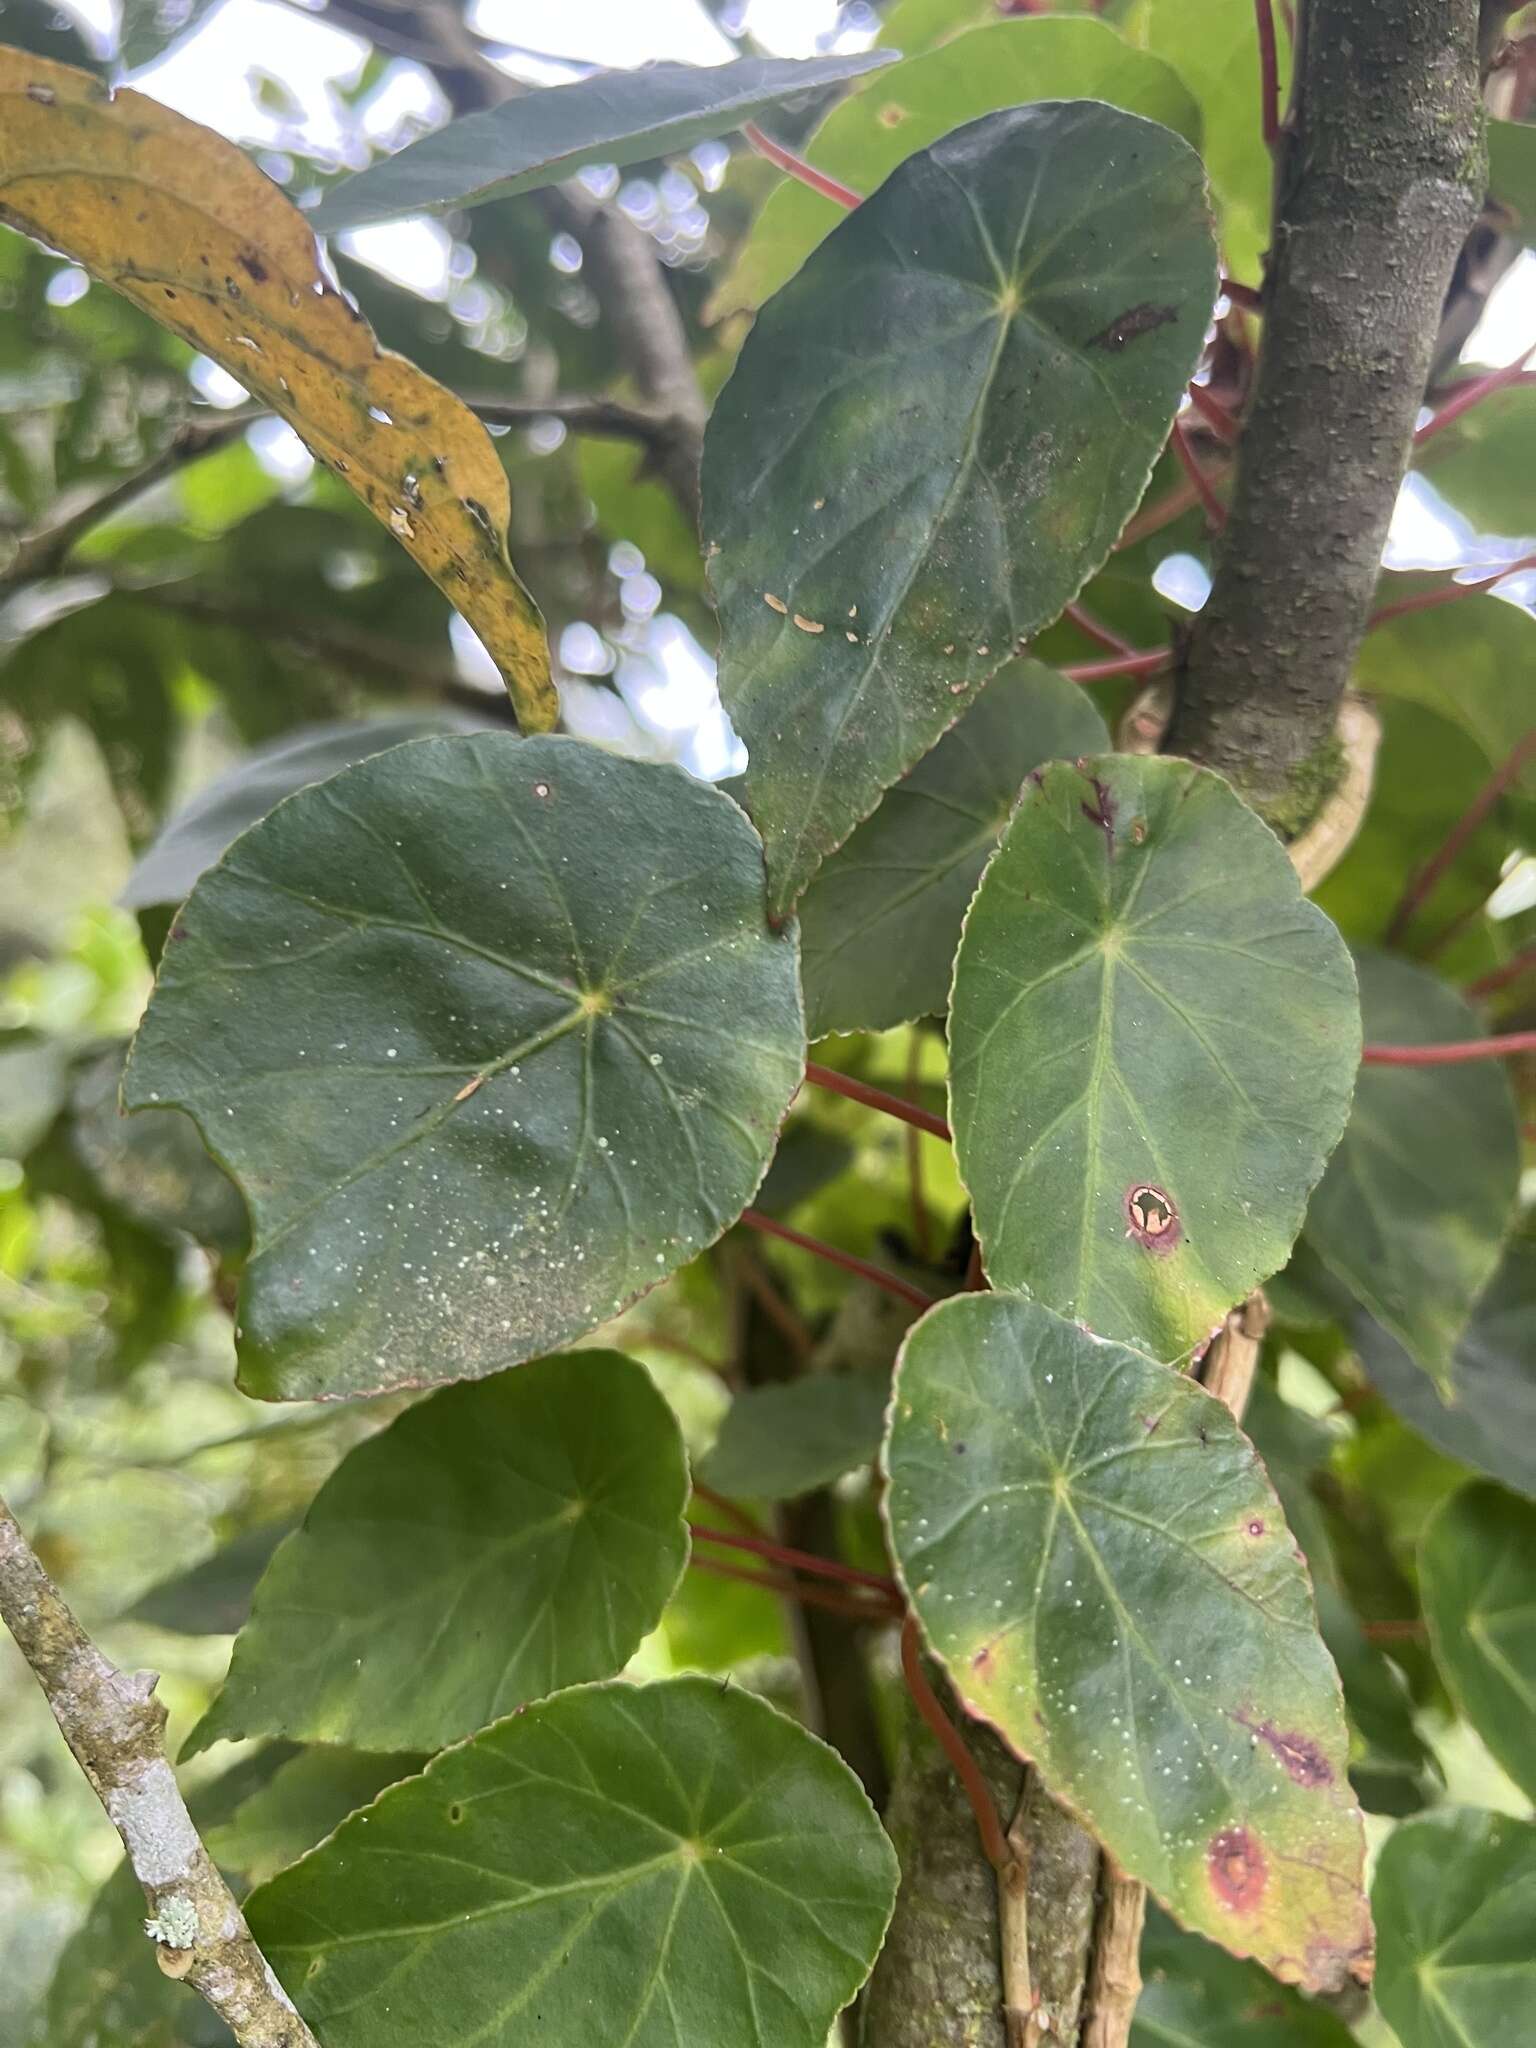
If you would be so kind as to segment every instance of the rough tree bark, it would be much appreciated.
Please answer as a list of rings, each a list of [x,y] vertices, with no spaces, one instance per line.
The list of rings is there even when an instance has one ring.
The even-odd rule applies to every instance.
[[[1296,830],[1325,788],[1333,722],[1362,635],[1452,272],[1484,198],[1486,168],[1479,84],[1479,0],[1311,0],[1301,11],[1292,107],[1277,148],[1275,221],[1264,289],[1264,335],[1253,402],[1240,444],[1234,493],[1209,600],[1191,627],[1167,747],[1218,768],[1283,830]]]

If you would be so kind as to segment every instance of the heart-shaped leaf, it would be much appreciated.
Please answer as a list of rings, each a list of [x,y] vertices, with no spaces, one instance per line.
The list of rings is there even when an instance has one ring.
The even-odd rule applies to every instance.
[[[79,1071],[71,1098],[73,1145],[103,1192],[132,1216],[158,1230],[184,1232],[207,1245],[235,1253],[243,1251],[247,1236],[246,1212],[237,1190],[211,1159],[190,1122],[174,1108],[153,1111],[136,1120],[123,1120],[118,1104],[126,1046],[109,1047]]]
[[[345,1823],[329,1842],[253,1895],[246,1910],[256,1939],[328,2048],[453,2048],[526,2039],[554,2048],[625,2042],[633,2048],[822,2048],[834,2017],[868,1975],[892,1910],[896,1859],[855,1777],[832,1751],[753,1695],[700,1678],[681,1678],[642,1688],[613,1684],[572,1689],[482,1733]]]
[[[1445,1393],[1452,1391],[1452,1357],[1479,1295],[1497,1266],[1515,1207],[1519,1176],[1519,1130],[1509,1080],[1495,1059],[1434,1066],[1368,1065],[1360,1070],[1347,1129],[1307,1211],[1305,1241],[1327,1269]],[[1385,954],[1361,953],[1356,960],[1366,1037],[1371,1043],[1412,1044],[1465,1041],[1481,1035],[1483,1021],[1455,991],[1424,968]]]
[[[427,1758],[408,1754],[383,1755],[323,1745],[302,1750],[279,1766],[268,1781],[251,1792],[222,1823],[205,1831],[204,1842],[222,1870],[236,1872],[250,1885],[265,1882],[330,1834],[349,1814],[369,1804],[384,1788],[420,1771]]]
[[[1499,1268],[1478,1300],[1454,1353],[1450,1377],[1455,1399],[1449,1405],[1396,1339],[1370,1318],[1360,1314],[1351,1325],[1351,1338],[1368,1375],[1395,1412],[1438,1449],[1536,1501],[1536,1354],[1529,1339],[1536,1326],[1536,1238],[1518,1234],[1507,1246]]]
[[[1199,159],[1170,131],[1092,101],[1024,106],[970,123],[905,163],[833,232],[759,317],[710,420],[703,463],[704,523],[722,624],[721,694],[749,753],[746,798],[767,846],[772,914],[785,915],[818,865],[946,730],[984,683],[1069,601],[1104,558],[1140,495],[1202,341],[1215,287],[1214,253]]]
[[[263,747],[255,748],[205,787],[171,817],[136,864],[119,900],[132,909],[181,903],[199,877],[238,836],[298,789],[323,780],[363,759],[408,741],[477,729],[474,721],[445,714],[410,714],[300,728]]]
[[[549,730],[559,712],[541,615],[507,559],[510,489],[500,456],[484,428],[461,401],[402,357],[383,351],[353,306],[321,274],[312,227],[238,146],[150,99],[123,88],[108,95],[93,75],[0,48],[0,211],[7,223],[71,257],[224,369],[292,425],[308,446],[391,530],[479,635],[502,671],[525,731]]]
[[[1419,1548],[1420,1590],[1437,1664],[1460,1708],[1499,1763],[1528,1796],[1536,1800],[1536,1506],[1482,1480],[1460,1490],[1439,1506],[1424,1529]]]
[[[1370,1924],[1360,1885],[1365,1843],[1346,1773],[1347,1739],[1337,1676],[1319,1637],[1306,1570],[1260,1461],[1224,1406],[1183,1376],[1015,1296],[969,1293],[932,1309],[907,1337],[899,1362],[886,1451],[886,1511],[897,1568],[923,1629],[965,1703],[1038,1767],[1047,1786],[1189,1927],[1309,1988],[1335,1990],[1369,1970]]]
[[[884,1029],[945,1008],[964,912],[1027,775],[1044,760],[1096,753],[1110,744],[1101,716],[1082,690],[1037,662],[1013,663],[993,680],[965,716],[883,800],[877,809],[819,869],[799,906],[808,1034]]]
[[[1377,2002],[1404,2048],[1503,2048],[1518,2036],[1536,2000],[1536,1826],[1500,1815],[1463,1808],[1429,1814],[1396,1828],[1382,1850],[1373,1887],[1373,1906],[1381,1936]]]
[[[453,121],[333,188],[311,218],[325,232],[396,219],[405,214],[472,206],[554,183],[593,163],[622,166],[680,152],[738,126],[788,97],[835,85],[893,61],[893,52],[873,51],[800,60],[750,58],[709,66],[664,62],[605,72],[528,93]]]
[[[889,1391],[889,1375],[873,1371],[808,1373],[792,1381],[743,1390],[728,1409],[715,1443],[701,1465],[700,1476],[719,1492],[761,1500],[787,1500],[829,1483],[858,1466],[872,1462],[878,1448]]]
[[[971,1195],[987,1273],[995,1286],[1022,1289],[1095,1330],[1173,1359],[1204,1340],[1236,1301],[1285,1263],[1308,1197],[1343,1126],[1359,1055],[1359,1023],[1349,954],[1328,918],[1305,901],[1281,844],[1218,777],[1170,758],[1113,757],[1043,768],[1022,800],[971,906],[957,960],[950,1016],[952,1118],[960,1173]]]
[[[242,1386],[265,1397],[289,1399],[480,1376],[569,1342],[684,1263],[735,1219],[760,1181],[804,1059],[794,930],[772,933],[764,918],[761,846],[731,799],[672,768],[625,761],[570,739],[483,735],[420,741],[376,756],[283,802],[197,883],[166,953],[124,1084],[129,1107],[170,1100],[189,1110],[252,1206],[254,1250],[243,1281],[238,1340]]]
[[[568,1685],[618,1672],[655,1624],[686,1563],[687,1465],[676,1421],[644,1369],[619,1353],[584,1350],[469,1385],[444,1389],[350,1452],[319,1492],[302,1526],[277,1552],[257,1588],[251,1618],[237,1638],[228,1679],[185,1747],[189,1755],[219,1740],[267,1734],[374,1750],[436,1750],[526,1703]]]
[[[956,21],[956,0],[938,0],[946,29],[968,29],[936,50],[923,50],[934,38],[914,22],[916,37],[909,40],[900,22],[887,18],[882,39],[890,49],[909,52],[902,65],[835,106],[802,148],[814,168],[861,194],[872,192],[901,162],[969,121],[1025,102],[1093,99],[1161,123],[1198,147],[1200,114],[1174,69],[1156,56],[1132,46],[1115,27],[1089,18],[1045,17],[998,22],[995,0],[983,0],[975,15],[986,27]],[[716,291],[709,310],[716,317],[755,309],[785,284],[842,217],[838,203],[800,181],[787,179],[773,191],[753,226],[735,266]]]

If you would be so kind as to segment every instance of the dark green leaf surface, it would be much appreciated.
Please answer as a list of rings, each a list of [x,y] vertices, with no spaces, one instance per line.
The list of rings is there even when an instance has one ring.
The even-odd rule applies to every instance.
[[[1509,1082],[1498,1061],[1480,1060],[1439,1066],[1370,1065],[1360,1070],[1348,1127],[1307,1212],[1305,1241],[1334,1277],[1444,1391],[1452,1389],[1452,1358],[1478,1296],[1495,1271],[1512,1218],[1519,1177],[1518,1127]],[[1366,1039],[1372,1043],[1405,1044],[1464,1041],[1482,1035],[1482,1022],[1458,994],[1430,972],[1398,957],[1366,953],[1357,958]]]
[[[832,1751],[755,1697],[706,1679],[682,1678],[643,1688],[614,1684],[574,1689],[495,1726],[347,1822],[325,1846],[252,1896],[247,1913],[257,1939],[328,2048],[521,2048],[589,2048],[596,2042],[650,2048],[822,2048],[832,2019],[868,1974],[890,1915],[897,1877],[894,1855],[855,1777]]]
[[[966,918],[950,1008],[951,1096],[958,1165],[972,1200],[987,1273],[995,1286],[1021,1289],[1097,1331],[1173,1360],[1206,1338],[1234,1303],[1286,1261],[1309,1194],[1343,1126],[1360,1047],[1354,978],[1346,948],[1328,919],[1305,900],[1281,844],[1215,775],[1169,758],[1111,757],[1046,767],[1022,800]],[[1138,1212],[1164,1229],[1135,1234]]]
[[[188,1741],[187,1754],[220,1740],[265,1733],[381,1751],[439,1749],[534,1698],[621,1669],[660,1614],[686,1563],[687,1468],[676,1421],[644,1369],[616,1352],[578,1351],[467,1386],[444,1389],[353,1450],[321,1489],[300,1530],[279,1549],[256,1591],[251,1620],[238,1637],[227,1683]]]
[[[1279,1985],[1256,1964],[1231,1957],[1209,1942],[1183,1932],[1153,1908],[1141,1947],[1142,1990],[1130,2037],[1130,2048],[1354,2048],[1354,2037],[1340,2019],[1322,2005],[1309,2004],[1290,1988]]]
[[[591,163],[626,165],[680,152],[733,129],[786,98],[847,80],[891,61],[891,52],[869,52],[794,61],[751,57],[710,67],[668,62],[605,72],[520,95],[497,106],[464,116],[356,175],[330,192],[312,217],[318,230],[332,232],[417,213],[471,206],[555,183]]]
[[[880,1029],[944,1010],[964,912],[1028,773],[1046,760],[1098,753],[1111,744],[1103,720],[1083,690],[1035,661],[1022,660],[1003,669],[959,722],[819,869],[799,906],[808,1035]]]
[[[1500,1815],[1467,1809],[1440,1812],[1405,1823],[1388,1838],[1377,1868],[1371,1901],[1380,1933],[1380,1964],[1376,1985],[1378,2004],[1404,2048],[1514,2048],[1536,2003],[1536,1826]]]
[[[290,1524],[279,1521],[247,1530],[197,1565],[150,1588],[131,1608],[129,1618],[183,1634],[233,1634],[246,1622],[254,1589],[279,1543],[290,1533]]]
[[[922,32],[909,41],[897,21],[888,21],[881,39],[889,49],[909,52],[906,61],[835,106],[801,150],[814,167],[860,194],[872,193],[899,163],[980,116],[1029,102],[1095,100],[1159,122],[1199,147],[1200,112],[1172,68],[1159,57],[1131,47],[1115,29],[1094,19],[1038,18],[998,22],[994,0],[981,0],[973,24],[957,19],[956,0],[938,0],[948,28],[968,31],[919,56],[909,54],[935,38]],[[843,216],[838,203],[791,178],[771,193],[733,269],[718,288],[711,308],[717,315],[755,309],[785,284]]]
[[[1536,1240],[1520,1234],[1509,1242],[1495,1275],[1477,1301],[1453,1355],[1451,1374],[1454,1401],[1448,1405],[1397,1340],[1368,1317],[1359,1316],[1350,1332],[1363,1367],[1393,1409],[1438,1450],[1493,1477],[1531,1499],[1536,1499],[1536,1326]]]
[[[1536,1506],[1481,1480],[1457,1492],[1437,1509],[1424,1530],[1419,1549],[1420,1589],[1436,1661],[1461,1711],[1511,1778],[1536,1801]]]
[[[420,1771],[427,1758],[408,1754],[382,1755],[321,1745],[301,1751],[282,1764],[267,1783],[255,1789],[222,1824],[205,1831],[205,1846],[224,1871],[237,1873],[249,1887],[267,1881],[330,1834],[351,1813],[369,1804],[384,1788]]]
[[[1360,1884],[1364,1847],[1359,1813],[1345,1773],[1347,1742],[1337,1676],[1319,1637],[1307,1573],[1260,1461],[1224,1406],[1186,1378],[1016,1296],[964,1294],[933,1309],[908,1337],[900,1357],[886,1452],[888,1522],[898,1571],[927,1637],[966,1704],[1037,1765],[1045,1782],[1186,1925],[1291,1981],[1334,1991],[1369,1966],[1370,1928]]]
[[[829,236],[791,283],[764,308],[717,403],[705,441],[703,523],[722,623],[721,694],[749,753],[746,796],[767,848],[771,911],[783,915],[821,862],[934,743],[1019,646],[1060,612],[1106,555],[1141,493],[1200,345],[1216,281],[1200,161],[1168,130],[1092,101],[1018,107],[969,124],[905,163]]]
[[[873,1460],[878,1450],[889,1391],[889,1376],[874,1372],[809,1374],[785,1383],[748,1389],[735,1397],[699,1475],[719,1492],[759,1500],[789,1500]]]
[[[136,864],[120,899],[129,909],[180,903],[206,869],[221,857],[233,840],[299,788],[324,780],[359,761],[406,741],[472,730],[472,722],[443,714],[402,716],[302,728],[269,745],[255,749],[193,797],[165,826]]]
[[[571,1340],[683,1264],[739,1215],[761,1178],[804,1059],[794,931],[767,928],[757,837],[731,800],[675,769],[621,760],[571,739],[485,735],[395,747],[291,798],[239,840],[196,887],[165,957],[124,1085],[130,1108],[171,1101],[189,1110],[252,1207],[254,1247],[242,1290],[238,1343],[242,1386],[265,1397],[298,1398],[480,1376]]]
[[[138,1220],[162,1231],[183,1231],[206,1245],[237,1253],[245,1247],[248,1231],[245,1206],[237,1189],[209,1156],[193,1124],[177,1110],[165,1108],[125,1121],[119,1106],[125,1047],[105,1050],[78,1073],[72,1095],[72,1135],[77,1150],[104,1193]]]

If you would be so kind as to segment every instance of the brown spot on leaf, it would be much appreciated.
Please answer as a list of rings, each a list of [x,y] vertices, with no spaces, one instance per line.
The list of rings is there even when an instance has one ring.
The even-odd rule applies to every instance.
[[[1177,307],[1143,302],[1120,314],[1085,344],[1091,348],[1101,348],[1113,353],[1118,352],[1139,337],[1178,320]]]
[[[1171,1253],[1182,1239],[1182,1229],[1177,1209],[1167,1192],[1151,1183],[1134,1184],[1127,1192],[1124,1201],[1128,1236],[1145,1249],[1161,1256]]]
[[[1094,804],[1084,802],[1079,806],[1085,818],[1105,832],[1108,852],[1113,856],[1115,835],[1116,809],[1111,794],[1106,784],[1097,778],[1089,776],[1089,780],[1094,793]]]
[[[1233,1912],[1253,1912],[1260,1903],[1267,1885],[1267,1861],[1256,1837],[1246,1827],[1234,1826],[1221,1831],[1211,1838],[1207,1851],[1207,1866],[1212,1888],[1219,1900]]]
[[[987,1679],[992,1676],[992,1645],[985,1645],[971,1658],[971,1669],[978,1678]]]
[[[239,253],[237,259],[241,267],[253,281],[259,283],[267,281],[269,273],[265,265],[255,251],[244,250]]]
[[[1254,1719],[1240,1712],[1235,1718],[1258,1740],[1268,1746],[1294,1782],[1307,1787],[1320,1787],[1334,1782],[1334,1770],[1315,1741],[1298,1731],[1282,1731],[1271,1721]]]
[[[1266,1524],[1262,1518],[1253,1517],[1245,1525],[1245,1533],[1252,1538],[1259,1538],[1265,1533]]]

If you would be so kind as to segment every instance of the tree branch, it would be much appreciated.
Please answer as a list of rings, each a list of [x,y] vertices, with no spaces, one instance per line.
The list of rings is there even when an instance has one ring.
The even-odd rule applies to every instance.
[[[314,2037],[283,1991],[250,1934],[239,1907],[193,1827],[163,1747],[165,1710],[153,1697],[155,1674],[120,1672],[90,1641],[47,1575],[5,1503],[0,1500],[0,1614],[38,1680],[62,1734],[116,1829],[152,1911],[161,1969],[196,1989],[230,2029],[241,2048],[318,2048]]]
[[[1276,222],[1264,295],[1265,335],[1212,592],[1188,636],[1169,748],[1220,769],[1261,806],[1292,794],[1296,776],[1326,749],[1368,613],[1452,272],[1483,201],[1486,170],[1478,63],[1478,0],[1311,0],[1301,18],[1293,109],[1278,139]]]

